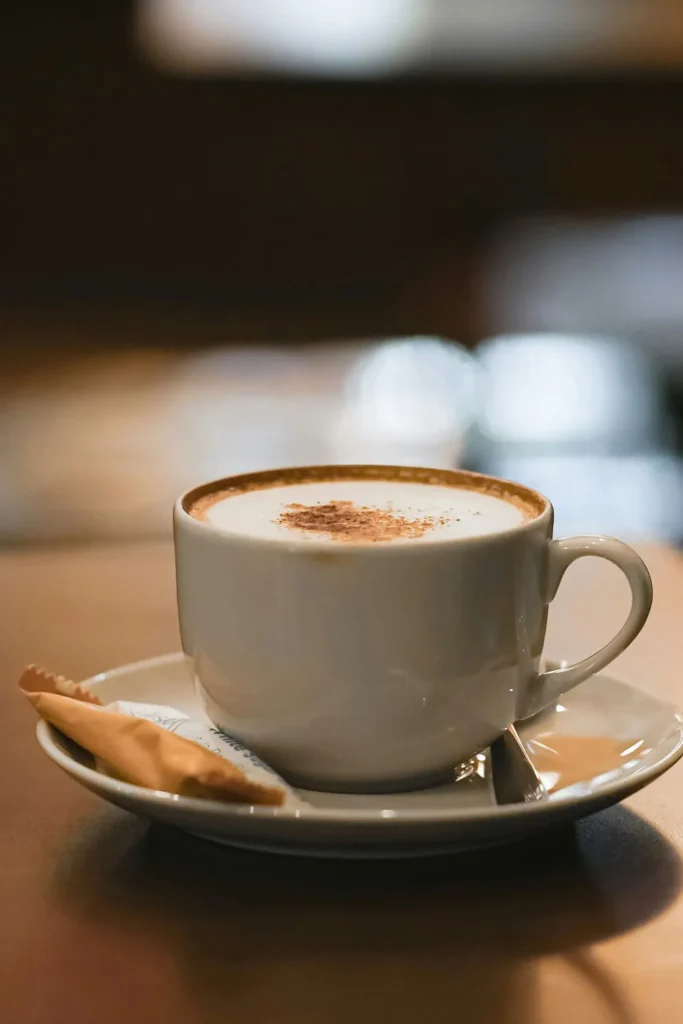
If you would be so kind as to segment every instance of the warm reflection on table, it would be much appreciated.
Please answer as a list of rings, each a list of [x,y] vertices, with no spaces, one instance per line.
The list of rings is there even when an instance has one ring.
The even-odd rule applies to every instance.
[[[177,648],[172,553],[167,542],[24,549],[0,554],[0,570],[8,596],[1,659],[3,822],[0,844],[0,974],[6,1018],[17,1024],[68,1019],[72,1024],[195,1021],[334,1022],[478,1020],[484,1024],[666,1024],[677,1021],[683,992],[683,908],[680,862],[683,828],[680,766],[622,806],[520,846],[425,862],[367,863],[307,862],[220,849],[177,833],[148,826],[104,804],[61,775],[34,744],[34,716],[14,691],[14,679],[25,662],[34,660],[78,678],[113,665]],[[614,674],[663,698],[683,702],[675,661],[683,596],[683,558],[670,550],[643,548],[654,575],[656,595],[651,623],[614,668]],[[576,657],[612,633],[627,608],[626,586],[619,575],[600,563],[586,562],[570,572],[550,618],[549,655]]]

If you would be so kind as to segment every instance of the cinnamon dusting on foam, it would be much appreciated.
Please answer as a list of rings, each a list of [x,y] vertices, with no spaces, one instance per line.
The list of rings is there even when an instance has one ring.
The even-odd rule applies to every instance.
[[[341,466],[322,466],[274,470],[246,474],[198,486],[187,493],[183,500],[183,509],[196,519],[203,520],[213,505],[230,497],[256,490],[281,487],[300,483],[323,482],[334,483],[343,480],[384,480],[447,487],[483,494],[509,503],[519,510],[527,521],[535,519],[547,509],[547,503],[541,495],[529,488],[513,483],[465,471],[393,466],[357,465]]]
[[[447,524],[447,517],[426,516],[418,518],[410,518],[392,511],[357,505],[351,500],[338,500],[309,506],[299,503],[290,503],[276,520],[279,524],[293,529],[327,535],[336,540],[377,542],[401,538],[419,538],[435,526]]]

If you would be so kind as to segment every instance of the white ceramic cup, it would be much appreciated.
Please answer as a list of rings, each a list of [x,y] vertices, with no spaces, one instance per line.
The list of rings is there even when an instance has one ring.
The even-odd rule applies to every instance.
[[[400,544],[362,544],[325,540],[305,544],[233,534],[189,514],[193,502],[212,491],[286,481],[289,473],[320,478],[322,467],[230,478],[193,489],[177,501],[174,512],[178,606],[183,649],[193,661],[197,683],[209,717],[295,783],[313,788],[377,791],[421,786],[449,772],[454,764],[487,747],[512,722],[529,717],[608,664],[632,642],[647,620],[652,598],[651,578],[640,556],[620,541],[600,536],[552,540],[553,511],[550,502],[535,491],[503,481],[457,471],[378,467],[329,467],[329,473],[372,474],[482,489],[526,503],[531,516],[512,529],[481,536]],[[624,626],[601,650],[572,666],[539,672],[549,605],[569,564],[584,555],[609,559],[623,571],[631,588],[632,606]]]

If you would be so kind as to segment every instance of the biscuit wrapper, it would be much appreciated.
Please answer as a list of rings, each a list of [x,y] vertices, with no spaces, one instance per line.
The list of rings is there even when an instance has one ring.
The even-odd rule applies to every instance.
[[[169,706],[121,700],[106,706],[106,710],[117,711],[131,716],[148,720],[168,731],[192,741],[222,756],[244,772],[248,779],[269,786],[278,785],[284,792],[284,803],[290,807],[305,807],[309,806],[285,780],[255,754],[233,737],[209,723],[193,719],[182,711]]]
[[[147,788],[181,795],[215,800],[280,806],[285,802],[286,792],[272,772],[270,782],[248,777],[241,768],[221,754],[143,717],[102,708],[99,699],[83,686],[31,666],[22,676],[19,685],[40,716],[103,762],[121,779]],[[163,713],[176,709],[160,708]]]

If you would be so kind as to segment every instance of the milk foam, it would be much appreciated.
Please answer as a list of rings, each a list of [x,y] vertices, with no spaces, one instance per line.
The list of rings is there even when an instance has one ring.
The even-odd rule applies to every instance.
[[[460,488],[415,482],[371,479],[355,480],[301,482],[248,491],[220,497],[203,512],[202,518],[215,527],[240,535],[264,539],[306,543],[325,541],[329,543],[348,543],[323,533],[300,530],[278,522],[278,518],[293,504],[311,506],[350,501],[359,506],[388,511],[411,521],[429,518],[430,524],[421,536],[399,537],[373,543],[411,544],[487,535],[513,528],[525,520],[524,513],[512,503],[493,496]]]

